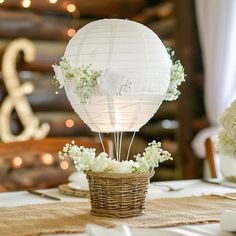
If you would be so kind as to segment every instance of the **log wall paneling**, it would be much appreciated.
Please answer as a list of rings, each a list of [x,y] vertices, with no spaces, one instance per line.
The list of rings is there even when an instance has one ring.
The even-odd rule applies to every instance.
[[[94,19],[73,19],[64,17],[48,16],[44,16],[28,11],[19,10],[17,11],[12,11],[0,8],[0,34],[1,38],[5,38],[12,39],[23,36],[31,39],[35,39],[40,40],[40,39],[47,40],[63,40],[65,41],[70,39],[68,35],[67,36],[67,31],[69,28],[73,28],[77,30],[93,20]]]
[[[54,41],[56,42],[37,40],[33,41],[36,47],[36,56],[35,60],[29,63],[24,63],[24,61],[23,60],[19,60],[18,66],[18,70],[34,71],[49,72],[53,72],[52,68],[52,64],[59,62],[60,58],[63,56],[65,49],[67,43],[66,42]],[[11,41],[12,40],[1,40],[0,38],[0,65],[1,63],[2,55],[6,47]]]
[[[72,3],[77,7],[78,11],[76,15],[77,16],[81,15],[85,16],[104,17],[109,17],[115,16],[125,18],[123,17],[128,17],[133,15],[143,8],[145,5],[145,0],[77,0],[63,1],[59,1],[55,4],[50,4],[49,0],[35,0],[31,2],[30,10],[38,12],[44,12],[45,10],[54,12],[67,13],[67,10],[66,10],[68,3]],[[21,1],[17,0],[8,0],[0,7],[4,7],[10,9],[22,8]]]
[[[143,24],[145,24],[153,20],[158,19],[170,17],[173,14],[174,10],[174,5],[172,1],[165,1],[163,2],[158,4],[154,6],[146,8],[140,13],[132,17],[132,21],[133,20],[137,21]]]

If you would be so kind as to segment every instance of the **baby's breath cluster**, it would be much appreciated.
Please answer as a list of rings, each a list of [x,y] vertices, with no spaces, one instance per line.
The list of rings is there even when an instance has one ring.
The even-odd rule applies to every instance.
[[[185,77],[184,68],[179,60],[175,61],[174,60],[173,58],[175,53],[172,49],[168,48],[167,49],[167,50],[169,54],[172,61],[171,72],[170,82],[165,98],[166,101],[172,101],[177,99],[180,94],[180,91],[178,90],[178,86],[180,86],[182,82],[183,82],[185,81]]]
[[[154,141],[147,147],[142,155],[139,154],[135,157],[136,161],[131,160],[127,161],[119,161],[109,158],[107,154],[103,152],[96,156],[96,150],[91,148],[79,147],[73,142],[66,144],[63,148],[59,153],[59,157],[63,159],[66,158],[71,158],[73,161],[76,168],[80,171],[84,172],[88,171],[110,173],[129,173],[146,172],[160,165],[158,164],[167,160],[173,160],[169,152],[162,149],[161,144]]]
[[[55,74],[54,78],[53,79],[53,85],[57,88],[55,89],[59,89],[63,88],[65,83],[68,82],[74,81],[76,82],[75,87],[75,91],[78,95],[80,98],[81,103],[88,103],[90,99],[95,93],[95,91],[97,83],[96,79],[101,75],[101,71],[99,71],[92,69],[91,65],[82,66],[77,68],[72,68],[71,66],[65,57],[63,57],[59,64],[59,65],[54,64],[52,67],[53,67]]]
[[[167,151],[162,149],[161,147],[161,143],[159,142],[154,141],[150,143],[149,143],[147,148],[145,148],[145,150],[142,155],[139,154],[135,157],[137,162],[140,164],[140,170],[138,171],[144,172],[152,168],[160,166],[159,165],[159,163],[161,163],[167,160],[172,160],[171,154]]]
[[[218,133],[217,140],[217,146],[216,144],[217,149],[221,154],[225,155],[236,156],[236,142],[228,136],[228,135],[225,130],[226,129],[221,128]]]
[[[62,159],[67,158],[71,158],[73,161],[75,165],[75,166],[78,170],[83,172],[89,170],[91,165],[94,163],[94,160],[96,156],[96,149],[92,148],[86,148],[83,146],[78,147],[80,146],[75,145],[74,141],[70,142],[72,143],[67,143],[59,153],[59,157]]]
[[[217,140],[217,147],[218,151],[224,155],[236,156],[236,99],[235,102],[234,100],[230,106],[231,107],[226,108],[222,115],[221,116],[220,121],[221,127],[218,133]]]
[[[93,70],[90,65],[82,67],[81,68],[78,75],[79,80],[77,84],[76,92],[79,96],[82,104],[83,103],[84,104],[89,102],[90,98],[94,95],[95,95],[95,92],[97,84],[97,79],[101,74],[101,72],[99,71]]]

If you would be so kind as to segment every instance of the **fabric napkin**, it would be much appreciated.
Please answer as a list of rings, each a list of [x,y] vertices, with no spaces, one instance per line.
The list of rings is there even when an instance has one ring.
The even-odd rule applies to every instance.
[[[220,226],[222,231],[235,232],[236,232],[236,211],[235,211],[228,210],[224,211],[221,217]]]
[[[78,189],[85,190],[89,190],[88,181],[86,177],[86,174],[77,171],[76,173],[75,171],[72,175],[68,176],[70,177],[68,178],[69,182],[73,183],[75,187],[76,186]]]
[[[114,228],[106,228],[98,225],[92,224],[87,224],[85,230],[87,236],[122,236],[132,236],[130,229],[126,224],[122,224]]]

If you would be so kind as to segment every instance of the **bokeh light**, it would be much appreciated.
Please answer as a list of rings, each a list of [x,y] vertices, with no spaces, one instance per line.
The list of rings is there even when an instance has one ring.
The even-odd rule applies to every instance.
[[[67,119],[65,122],[65,126],[68,128],[72,128],[74,125],[74,121],[71,119]]]
[[[50,165],[53,164],[53,157],[50,153],[46,153],[42,155],[41,154],[41,159],[42,163],[46,165]]]
[[[12,163],[13,167],[18,168],[22,165],[23,161],[21,157],[18,156],[14,158]]]
[[[74,36],[76,32],[75,29],[71,28],[67,30],[67,34],[69,37],[73,37]]]
[[[31,1],[29,0],[24,0],[22,1],[22,5],[25,9],[26,8],[30,7],[31,3]]]
[[[57,3],[58,0],[49,0],[50,3],[53,4]]]
[[[61,169],[65,170],[68,169],[69,165],[67,161],[62,161],[60,164]]]
[[[71,13],[75,12],[76,10],[76,6],[73,4],[68,4],[67,7],[67,11]]]

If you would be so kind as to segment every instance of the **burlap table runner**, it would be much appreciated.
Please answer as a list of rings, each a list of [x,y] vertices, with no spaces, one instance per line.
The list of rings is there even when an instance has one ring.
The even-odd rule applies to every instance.
[[[91,216],[89,212],[91,204],[82,202],[58,203],[34,205],[30,205],[17,207],[0,207],[0,235],[22,236],[23,235],[39,235],[45,233],[74,233],[83,232],[86,224],[91,223],[109,227],[116,226],[117,224],[126,223],[132,227],[165,227],[189,224],[202,224],[214,222],[218,222],[223,211],[227,209],[236,210],[236,193],[232,194],[224,195],[214,195],[194,197],[174,198],[159,199],[148,201],[146,213],[139,217],[120,219],[100,217]]]

